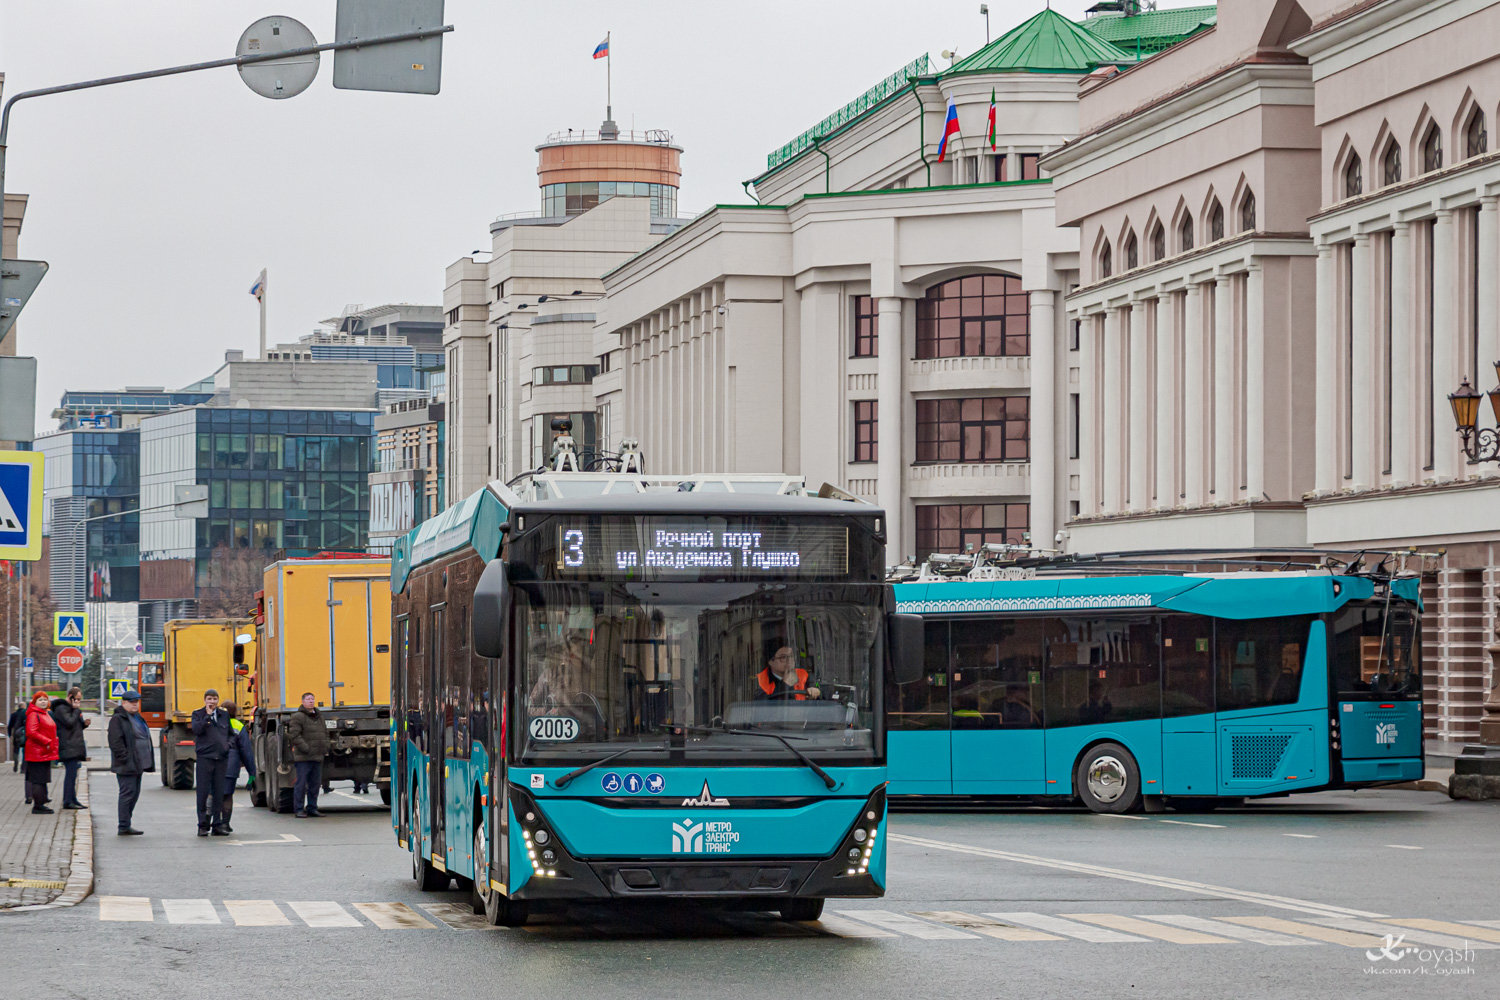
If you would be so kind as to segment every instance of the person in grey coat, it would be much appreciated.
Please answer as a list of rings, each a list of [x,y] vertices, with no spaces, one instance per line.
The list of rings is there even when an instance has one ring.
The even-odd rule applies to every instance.
[[[144,832],[132,827],[133,810],[139,798],[143,773],[155,772],[155,756],[150,731],[140,713],[140,692],[130,688],[122,696],[121,703],[112,716],[107,732],[108,744],[111,756],[111,771],[116,775],[119,792],[118,799],[118,834],[122,836],[140,835]]]

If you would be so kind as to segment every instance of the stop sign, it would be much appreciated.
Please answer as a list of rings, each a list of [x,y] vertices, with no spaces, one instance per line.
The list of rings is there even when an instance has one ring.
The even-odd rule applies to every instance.
[[[67,674],[73,674],[79,672],[84,667],[84,653],[76,647],[65,647],[58,652],[57,659],[57,666],[60,671]]]

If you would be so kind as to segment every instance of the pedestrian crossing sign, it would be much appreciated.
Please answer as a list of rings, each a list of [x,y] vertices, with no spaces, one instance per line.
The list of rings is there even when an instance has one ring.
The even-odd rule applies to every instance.
[[[38,452],[0,451],[0,560],[37,561],[41,556],[43,455]]]
[[[111,700],[120,700],[128,689],[128,681],[124,679],[110,679],[108,682],[108,698]]]
[[[87,646],[87,614],[58,612],[54,616],[54,633],[53,644],[57,646]]]

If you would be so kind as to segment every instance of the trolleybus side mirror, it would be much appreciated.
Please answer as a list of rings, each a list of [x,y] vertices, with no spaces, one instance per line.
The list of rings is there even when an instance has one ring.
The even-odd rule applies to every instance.
[[[891,616],[890,637],[892,679],[898,684],[906,684],[918,681],[924,674],[925,622],[921,615],[896,614]]]
[[[508,615],[509,591],[505,562],[497,557],[488,563],[482,573],[473,595],[473,609],[470,617],[474,652],[481,656],[498,659],[504,654]]]

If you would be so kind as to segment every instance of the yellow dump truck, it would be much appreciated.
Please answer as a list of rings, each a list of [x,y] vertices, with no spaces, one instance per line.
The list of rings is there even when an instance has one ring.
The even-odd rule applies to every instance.
[[[163,784],[175,789],[193,789],[196,755],[190,726],[191,712],[203,706],[205,690],[216,689],[223,703],[237,703],[242,718],[248,719],[254,704],[250,689],[250,671],[256,657],[253,618],[224,619],[181,619],[169,621],[164,628],[164,663],[163,676],[165,724],[161,734],[159,770]]]
[[[285,726],[307,692],[313,693],[332,742],[323,764],[323,784],[344,780],[377,787],[383,801],[389,804],[391,598],[389,559],[381,557],[324,554],[312,557],[286,559],[266,567],[256,622],[257,650],[253,736],[258,772],[254,802],[277,811],[290,811],[295,772],[292,747],[284,738]]]

